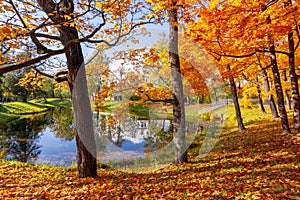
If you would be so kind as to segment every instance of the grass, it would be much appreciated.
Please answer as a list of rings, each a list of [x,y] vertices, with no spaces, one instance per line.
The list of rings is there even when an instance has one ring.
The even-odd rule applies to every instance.
[[[40,104],[36,104],[31,102],[9,102],[11,103],[6,103],[2,106],[5,111],[10,114],[22,115],[25,114],[32,114],[47,111],[48,109],[47,107]]]
[[[5,123],[19,118],[23,115],[27,115],[39,113],[47,111],[50,107],[56,107],[60,106],[65,107],[70,107],[72,103],[68,100],[62,100],[56,99],[52,98],[54,99],[47,99],[47,103],[43,100],[30,100],[27,102],[9,102],[4,104],[0,106],[0,123]]]
[[[1,109],[2,110],[0,106],[0,121],[1,123],[5,123],[15,120],[19,118],[18,116],[11,114],[1,113]]]
[[[140,173],[131,173],[110,168],[98,168],[99,178],[88,178],[78,179],[75,165],[68,168],[60,168],[41,165],[36,165],[17,162],[0,160],[0,199],[299,199],[300,193],[300,181],[299,177],[300,159],[300,140],[296,133],[289,135],[282,135],[279,119],[271,119],[271,114],[263,115],[257,110],[242,109],[243,117],[246,124],[246,130],[242,132],[237,132],[235,119],[231,119],[235,109],[231,106],[226,109],[226,116],[227,120],[224,128],[214,149],[205,156],[200,156],[199,151],[203,141],[203,136],[198,135],[188,151],[189,162],[179,166],[171,164],[157,170]]]
[[[34,103],[38,105],[50,107],[70,107],[72,106],[72,102],[69,100],[63,100],[55,98],[48,98],[46,102],[43,100],[31,100],[30,102]]]

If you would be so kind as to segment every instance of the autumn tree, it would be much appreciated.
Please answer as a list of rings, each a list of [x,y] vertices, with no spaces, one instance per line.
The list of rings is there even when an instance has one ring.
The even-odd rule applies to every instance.
[[[52,93],[52,89],[51,84],[52,86],[52,81],[49,82],[49,79],[46,77],[41,75],[34,71],[29,71],[24,73],[22,78],[20,78],[19,82],[14,85],[16,86],[20,86],[24,88],[32,98],[39,98],[43,97],[46,102],[47,93]],[[50,89],[48,86],[48,89],[46,88],[50,83]]]
[[[1,31],[0,38],[1,43],[10,47],[10,51],[1,57],[1,63],[0,74],[30,66],[42,64],[44,60],[56,58],[59,55],[64,55],[67,68],[64,78],[68,83],[73,103],[76,129],[75,134],[77,150],[77,155],[78,177],[94,177],[97,175],[96,168],[96,151],[93,131],[92,116],[85,74],[83,51],[81,45],[84,43],[94,48],[99,44],[104,44],[108,46],[113,46],[117,44],[134,30],[141,25],[154,22],[154,18],[150,17],[147,19],[143,19],[144,13],[148,14],[145,4],[139,1],[88,1],[84,2],[71,0],[64,4],[59,4],[50,0],[24,1],[1,1],[2,6],[0,10],[1,17],[0,28]],[[20,51],[29,52],[21,56],[15,54]]]
[[[188,34],[196,36],[195,39],[201,43],[211,54],[218,59],[225,56],[226,57],[234,58],[238,61],[243,58],[256,56],[268,58],[268,64],[262,67],[265,69],[271,69],[282,126],[283,133],[290,133],[287,116],[284,104],[283,93],[279,71],[278,62],[278,54],[288,54],[279,48],[292,28],[290,17],[295,16],[298,11],[295,5],[289,7],[284,9],[284,4],[277,1],[261,1],[257,2],[247,1],[243,2],[231,1],[212,1],[207,7],[203,6],[201,11],[202,13],[197,22],[189,27]],[[244,65],[232,70],[237,72],[244,70],[248,65]],[[210,30],[207,29],[209,24]]]

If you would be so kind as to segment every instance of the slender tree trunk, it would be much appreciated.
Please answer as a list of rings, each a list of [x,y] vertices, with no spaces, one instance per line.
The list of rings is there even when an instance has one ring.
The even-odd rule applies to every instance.
[[[289,48],[289,66],[291,83],[292,93],[292,98],[291,102],[293,111],[293,119],[294,123],[295,131],[299,133],[300,131],[300,99],[298,81],[298,77],[295,70],[295,53],[293,36],[293,32],[292,32],[288,34]]]
[[[263,114],[267,114],[266,113],[263,103],[261,89],[259,84],[258,83],[256,84],[258,96],[259,105],[260,109]],[[258,78],[256,78],[256,82],[258,82]]]
[[[291,110],[292,108],[291,103],[291,99],[289,95],[288,90],[285,90],[286,104],[288,109]]]
[[[52,90],[51,88],[51,97],[54,98],[55,98],[54,88],[54,84],[52,82],[51,86]]]
[[[243,131],[245,128],[243,122],[240,108],[239,104],[237,91],[235,82],[233,77],[231,76],[229,79],[231,91],[233,101],[235,109],[236,114],[236,118],[238,125],[238,131]],[[230,66],[228,64],[227,68],[229,72],[230,70]]]
[[[171,68],[172,78],[172,82],[174,91],[173,95],[174,99],[173,108],[173,113],[174,119],[173,121],[174,129],[175,161],[176,164],[180,164],[188,161],[187,155],[187,151],[185,133],[185,116],[184,99],[182,81],[178,48],[178,30],[177,21],[178,23],[177,14],[177,10],[176,5],[177,1],[172,1],[172,7],[169,13],[170,23],[170,35],[169,52]]]
[[[269,46],[270,52],[270,57],[274,82],[277,98],[278,108],[280,115],[281,123],[283,131],[285,134],[291,133],[288,122],[288,119],[286,111],[284,102],[284,98],[283,91],[280,78],[280,75],[277,63],[276,53],[274,43],[275,42],[271,39],[269,39],[270,47]],[[268,24],[271,24],[271,19],[270,15],[269,15],[266,20],[267,25]]]
[[[285,89],[284,92],[285,97],[286,101],[287,108],[290,110],[291,108],[291,102],[289,93],[289,89]],[[287,82],[288,81],[286,73],[286,70],[284,70],[282,74],[283,78],[282,76],[284,82]]]
[[[275,102],[274,97],[271,93],[269,96],[268,94],[268,102],[270,109],[271,110],[272,118],[277,118],[279,117],[276,106]],[[268,78],[267,72],[264,70],[262,74],[264,81],[264,89],[265,93],[269,93],[270,91],[270,86]]]
[[[270,47],[270,51],[271,53],[270,57],[272,66],[272,71],[274,79],[274,83],[276,91],[278,105],[278,109],[280,114],[281,123],[283,131],[286,134],[291,133],[288,122],[288,119],[285,107],[284,101],[284,97],[281,83],[279,70],[278,68],[275,50],[274,44],[273,43]]]

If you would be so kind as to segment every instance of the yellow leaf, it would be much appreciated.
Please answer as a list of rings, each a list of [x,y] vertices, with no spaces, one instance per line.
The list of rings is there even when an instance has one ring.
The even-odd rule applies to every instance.
[[[217,6],[220,2],[220,0],[212,0],[209,5],[208,8],[210,10],[212,10],[217,7]]]
[[[97,6],[95,7],[99,9],[103,6],[102,5],[101,3],[97,1],[95,4]]]

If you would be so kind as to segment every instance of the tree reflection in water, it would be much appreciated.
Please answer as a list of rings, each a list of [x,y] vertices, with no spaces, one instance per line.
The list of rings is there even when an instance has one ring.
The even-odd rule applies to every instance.
[[[55,108],[47,112],[36,115],[25,116],[21,119],[10,122],[11,123],[0,124],[0,157],[9,160],[17,160],[23,162],[35,162],[43,149],[47,148],[47,146],[43,146],[39,144],[40,141],[46,129],[49,128],[51,133],[56,137],[62,139],[61,143],[62,142],[67,141],[71,141],[74,139],[73,122],[73,114],[71,108]]]
[[[12,123],[1,124],[0,135],[1,136],[0,141],[0,147],[2,151],[5,151],[5,155],[3,155],[4,158],[10,160],[16,160],[24,162],[32,161],[36,159],[41,152],[41,146],[37,144],[40,137],[39,133],[43,131],[49,122],[49,119],[45,117],[47,113],[44,113],[39,115],[35,115],[28,118],[24,118],[10,122]]]
[[[100,141],[97,145],[100,152],[105,154],[105,151],[109,151],[110,147],[106,146],[112,146],[106,143],[108,142],[114,145],[119,148],[128,152],[134,153],[139,155],[143,155],[145,153],[152,152],[157,150],[171,142],[172,140],[173,131],[172,120],[164,119],[139,119],[132,117],[127,117],[122,120],[118,120],[115,124],[111,125],[110,126],[108,122],[111,117],[110,115],[99,115],[97,118],[99,122],[96,122],[96,131],[100,136]],[[113,151],[117,152],[119,150],[113,147]],[[99,157],[109,156],[106,154]]]
[[[55,108],[45,113],[37,115],[25,116],[21,119],[4,124],[0,124],[0,158],[11,160],[16,160],[24,162],[40,162],[57,165],[71,165],[76,159],[76,147],[74,139],[73,113],[71,108]],[[112,152],[127,151],[126,155],[133,156],[142,156],[146,153],[154,152],[162,148],[172,142],[173,133],[172,120],[166,119],[140,119],[132,117],[127,117],[122,120],[116,120],[116,124],[109,125],[110,115],[98,115],[95,127],[97,136],[101,135],[106,137],[97,138],[97,143],[98,151],[105,152],[100,156],[106,159],[116,158],[114,154],[108,152],[113,148]],[[187,123],[187,128],[194,132],[197,125],[194,123]],[[125,154],[119,154],[121,157]]]

